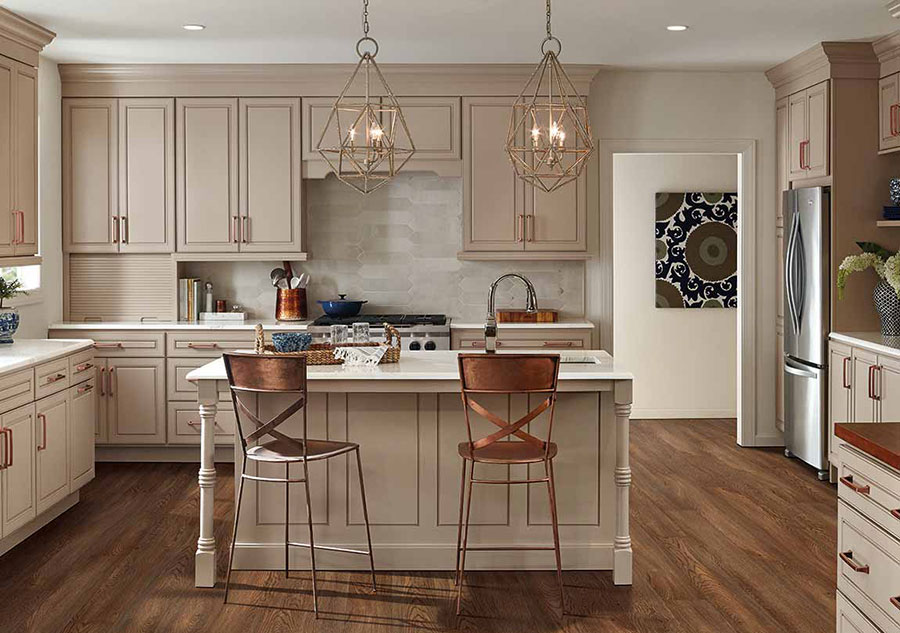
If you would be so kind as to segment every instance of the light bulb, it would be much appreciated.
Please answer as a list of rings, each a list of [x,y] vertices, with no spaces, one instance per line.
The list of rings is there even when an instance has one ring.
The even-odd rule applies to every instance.
[[[350,128],[348,131],[348,136],[349,140],[351,143],[355,140],[356,132],[355,128]]]

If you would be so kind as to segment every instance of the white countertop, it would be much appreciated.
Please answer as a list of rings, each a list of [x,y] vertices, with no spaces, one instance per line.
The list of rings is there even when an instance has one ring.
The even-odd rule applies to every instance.
[[[900,356],[900,337],[895,337],[885,336],[878,332],[833,332],[828,336],[832,340],[849,345],[866,349],[876,353]]]
[[[562,321],[550,323],[514,323],[508,322],[498,323],[498,329],[536,329],[540,330],[547,329],[593,329],[595,325],[591,322],[582,320],[573,320],[569,321]],[[483,329],[485,322],[461,322],[451,321],[451,329]]]
[[[253,330],[258,323],[262,324],[265,330],[305,331],[312,321],[288,322],[279,322],[272,320],[247,320],[239,323],[205,322],[166,322],[162,321],[146,322],[78,322],[56,323],[49,326],[48,330],[104,330],[117,331],[137,330],[158,331],[181,330]]]
[[[13,344],[0,345],[0,375],[16,370],[39,364],[86,349],[92,348],[92,341],[88,340],[51,339],[16,339]]]
[[[308,367],[308,378],[312,381],[322,380],[357,381],[459,381],[457,358],[459,351],[403,351],[399,363],[387,363],[372,367],[368,366],[322,365]],[[592,356],[601,360],[600,364],[561,364],[559,381],[584,380],[633,380],[632,374],[617,365],[607,352],[596,350],[565,354],[565,356]],[[227,379],[223,359],[219,358],[188,373],[186,378],[190,381]],[[496,352],[498,353],[547,353],[542,351]]]

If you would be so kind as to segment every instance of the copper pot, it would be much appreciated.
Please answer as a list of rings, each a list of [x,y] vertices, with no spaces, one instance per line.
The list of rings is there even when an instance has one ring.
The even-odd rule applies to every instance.
[[[306,288],[287,289],[279,288],[277,290],[275,313],[275,319],[279,321],[302,321],[308,318]]]

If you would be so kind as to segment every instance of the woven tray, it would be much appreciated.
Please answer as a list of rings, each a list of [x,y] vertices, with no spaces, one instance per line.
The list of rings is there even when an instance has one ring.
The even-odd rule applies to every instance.
[[[384,323],[385,339],[383,343],[374,342],[364,343],[349,343],[334,345],[327,343],[311,344],[306,351],[294,352],[276,352],[274,345],[270,343],[265,343],[263,327],[261,324],[256,325],[255,330],[256,334],[255,353],[262,354],[284,356],[304,356],[308,365],[334,365],[343,364],[343,360],[335,358],[334,353],[335,347],[375,347],[384,346],[388,348],[379,363],[397,363],[400,359],[400,335],[394,326]]]

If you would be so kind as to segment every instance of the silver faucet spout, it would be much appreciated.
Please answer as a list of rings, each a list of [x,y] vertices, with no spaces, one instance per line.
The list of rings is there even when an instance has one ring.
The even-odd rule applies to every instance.
[[[496,351],[497,343],[497,325],[495,307],[495,296],[496,290],[500,282],[507,278],[513,278],[518,279],[523,282],[526,287],[526,312],[537,312],[537,300],[535,288],[531,282],[527,278],[520,274],[516,273],[507,273],[497,278],[490,286],[486,321],[484,329],[485,343],[485,349],[488,353],[492,353]]]

